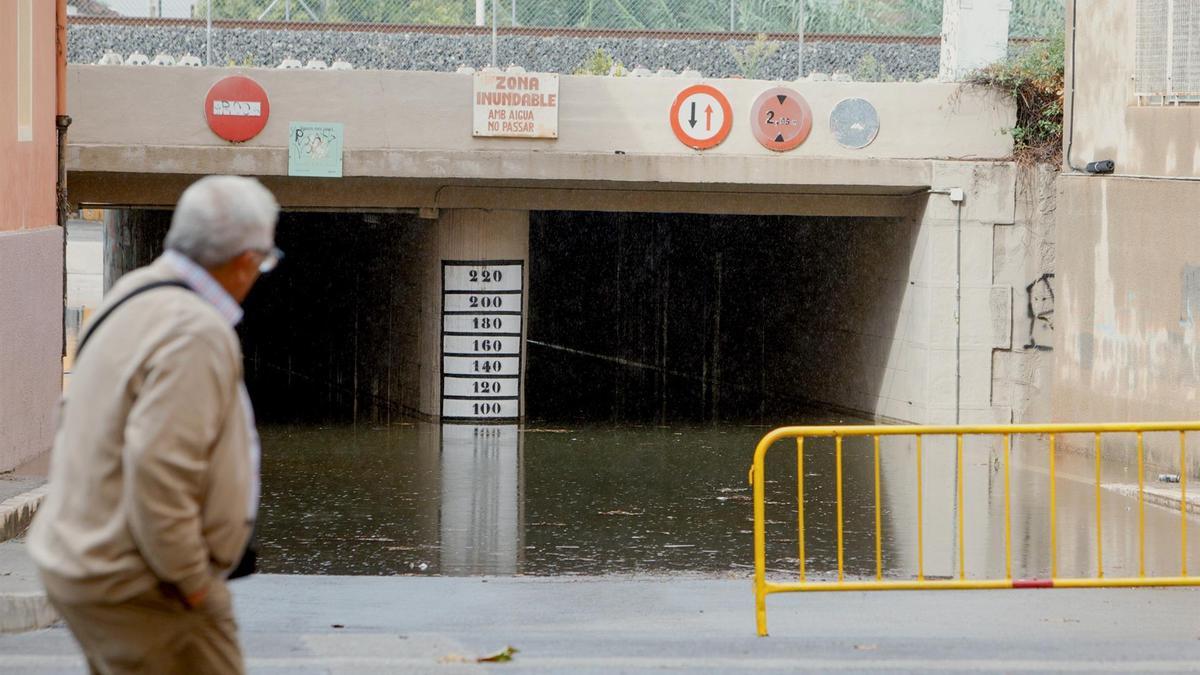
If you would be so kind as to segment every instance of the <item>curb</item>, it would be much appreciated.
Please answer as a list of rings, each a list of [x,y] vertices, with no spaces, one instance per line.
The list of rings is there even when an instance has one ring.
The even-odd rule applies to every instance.
[[[48,490],[47,484],[6,500],[0,503],[0,543],[18,536],[28,528],[36,512],[46,495]]]
[[[38,583],[36,591],[31,591],[0,593],[0,634],[26,632],[48,627],[60,619]],[[0,543],[15,538],[28,528],[48,491],[47,484],[0,502]]]
[[[1181,496],[1177,490],[1165,489],[1158,485],[1145,486],[1143,493],[1145,502],[1151,504],[1177,512],[1181,509]],[[1131,499],[1138,499],[1138,488],[1136,484],[1125,484],[1102,484],[1104,488]],[[1200,496],[1189,490],[1187,497],[1186,511],[1190,514],[1200,514]]]
[[[59,617],[43,592],[27,592],[25,593],[0,593],[0,634],[26,632],[46,628],[57,622]]]

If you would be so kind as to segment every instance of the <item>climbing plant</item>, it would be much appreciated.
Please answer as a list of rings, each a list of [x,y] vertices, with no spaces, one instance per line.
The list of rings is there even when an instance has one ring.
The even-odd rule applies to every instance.
[[[1014,158],[1023,163],[1060,163],[1063,139],[1064,37],[1061,32],[1048,41],[1030,46],[1016,56],[978,71],[968,79],[973,84],[995,87],[1015,98],[1017,112],[1014,126],[1004,130],[1014,138]]]

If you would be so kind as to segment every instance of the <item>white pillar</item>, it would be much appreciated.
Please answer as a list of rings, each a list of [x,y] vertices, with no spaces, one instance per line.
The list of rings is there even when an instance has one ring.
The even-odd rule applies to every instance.
[[[486,0],[475,0],[475,26],[484,26],[486,19]]]
[[[481,290],[477,313],[467,318],[500,318],[503,323],[502,332],[519,334],[516,356],[499,358],[502,373],[485,364],[482,377],[497,382],[503,381],[503,396],[516,395],[517,417],[524,417],[524,371],[526,364],[524,338],[527,334],[529,253],[529,211],[469,209],[440,209],[436,223],[429,223],[422,246],[422,306],[418,314],[421,322],[419,341],[420,412],[433,419],[443,415],[443,373],[448,364],[443,362],[443,354],[447,352],[445,311],[459,312],[468,311],[458,307],[446,307],[444,263],[451,262],[460,265],[476,262],[482,267],[521,265],[519,284],[512,284],[513,277],[506,275],[503,285],[505,292],[503,310],[497,305],[484,309],[486,292]],[[475,390],[471,379],[455,376],[456,381],[469,390],[453,392],[452,397],[459,402]],[[465,359],[454,357],[452,365],[456,376],[479,366]],[[473,353],[477,347],[456,339],[458,346],[452,347],[456,353]],[[487,326],[454,327],[450,332],[459,333],[487,330]],[[492,415],[470,410],[465,416],[491,419]],[[468,296],[456,295],[460,301],[470,302]],[[503,353],[511,353],[511,346],[505,345]],[[507,411],[510,403],[500,405]]]
[[[939,79],[943,81],[957,81],[963,79],[973,71],[1005,58],[1007,54],[1011,0],[944,0]]]

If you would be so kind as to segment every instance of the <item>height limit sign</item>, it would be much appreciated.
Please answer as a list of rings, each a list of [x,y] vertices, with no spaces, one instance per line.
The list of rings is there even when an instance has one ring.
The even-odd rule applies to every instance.
[[[812,115],[810,107],[799,93],[788,88],[778,87],[763,92],[755,101],[750,112],[752,131],[759,143],[768,149],[778,152],[784,152],[795,148],[804,142],[809,135],[812,127]]]
[[[732,124],[732,110],[728,99],[717,89],[708,85],[701,84],[689,87],[680,92],[675,99],[670,112],[670,123],[675,136],[686,146],[700,150],[711,148],[721,143],[729,134]]]

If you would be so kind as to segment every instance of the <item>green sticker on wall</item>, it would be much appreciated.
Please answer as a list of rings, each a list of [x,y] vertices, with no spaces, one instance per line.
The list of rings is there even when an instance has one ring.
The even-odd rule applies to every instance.
[[[290,127],[288,158],[288,176],[342,177],[343,143],[343,123],[291,122]]]

